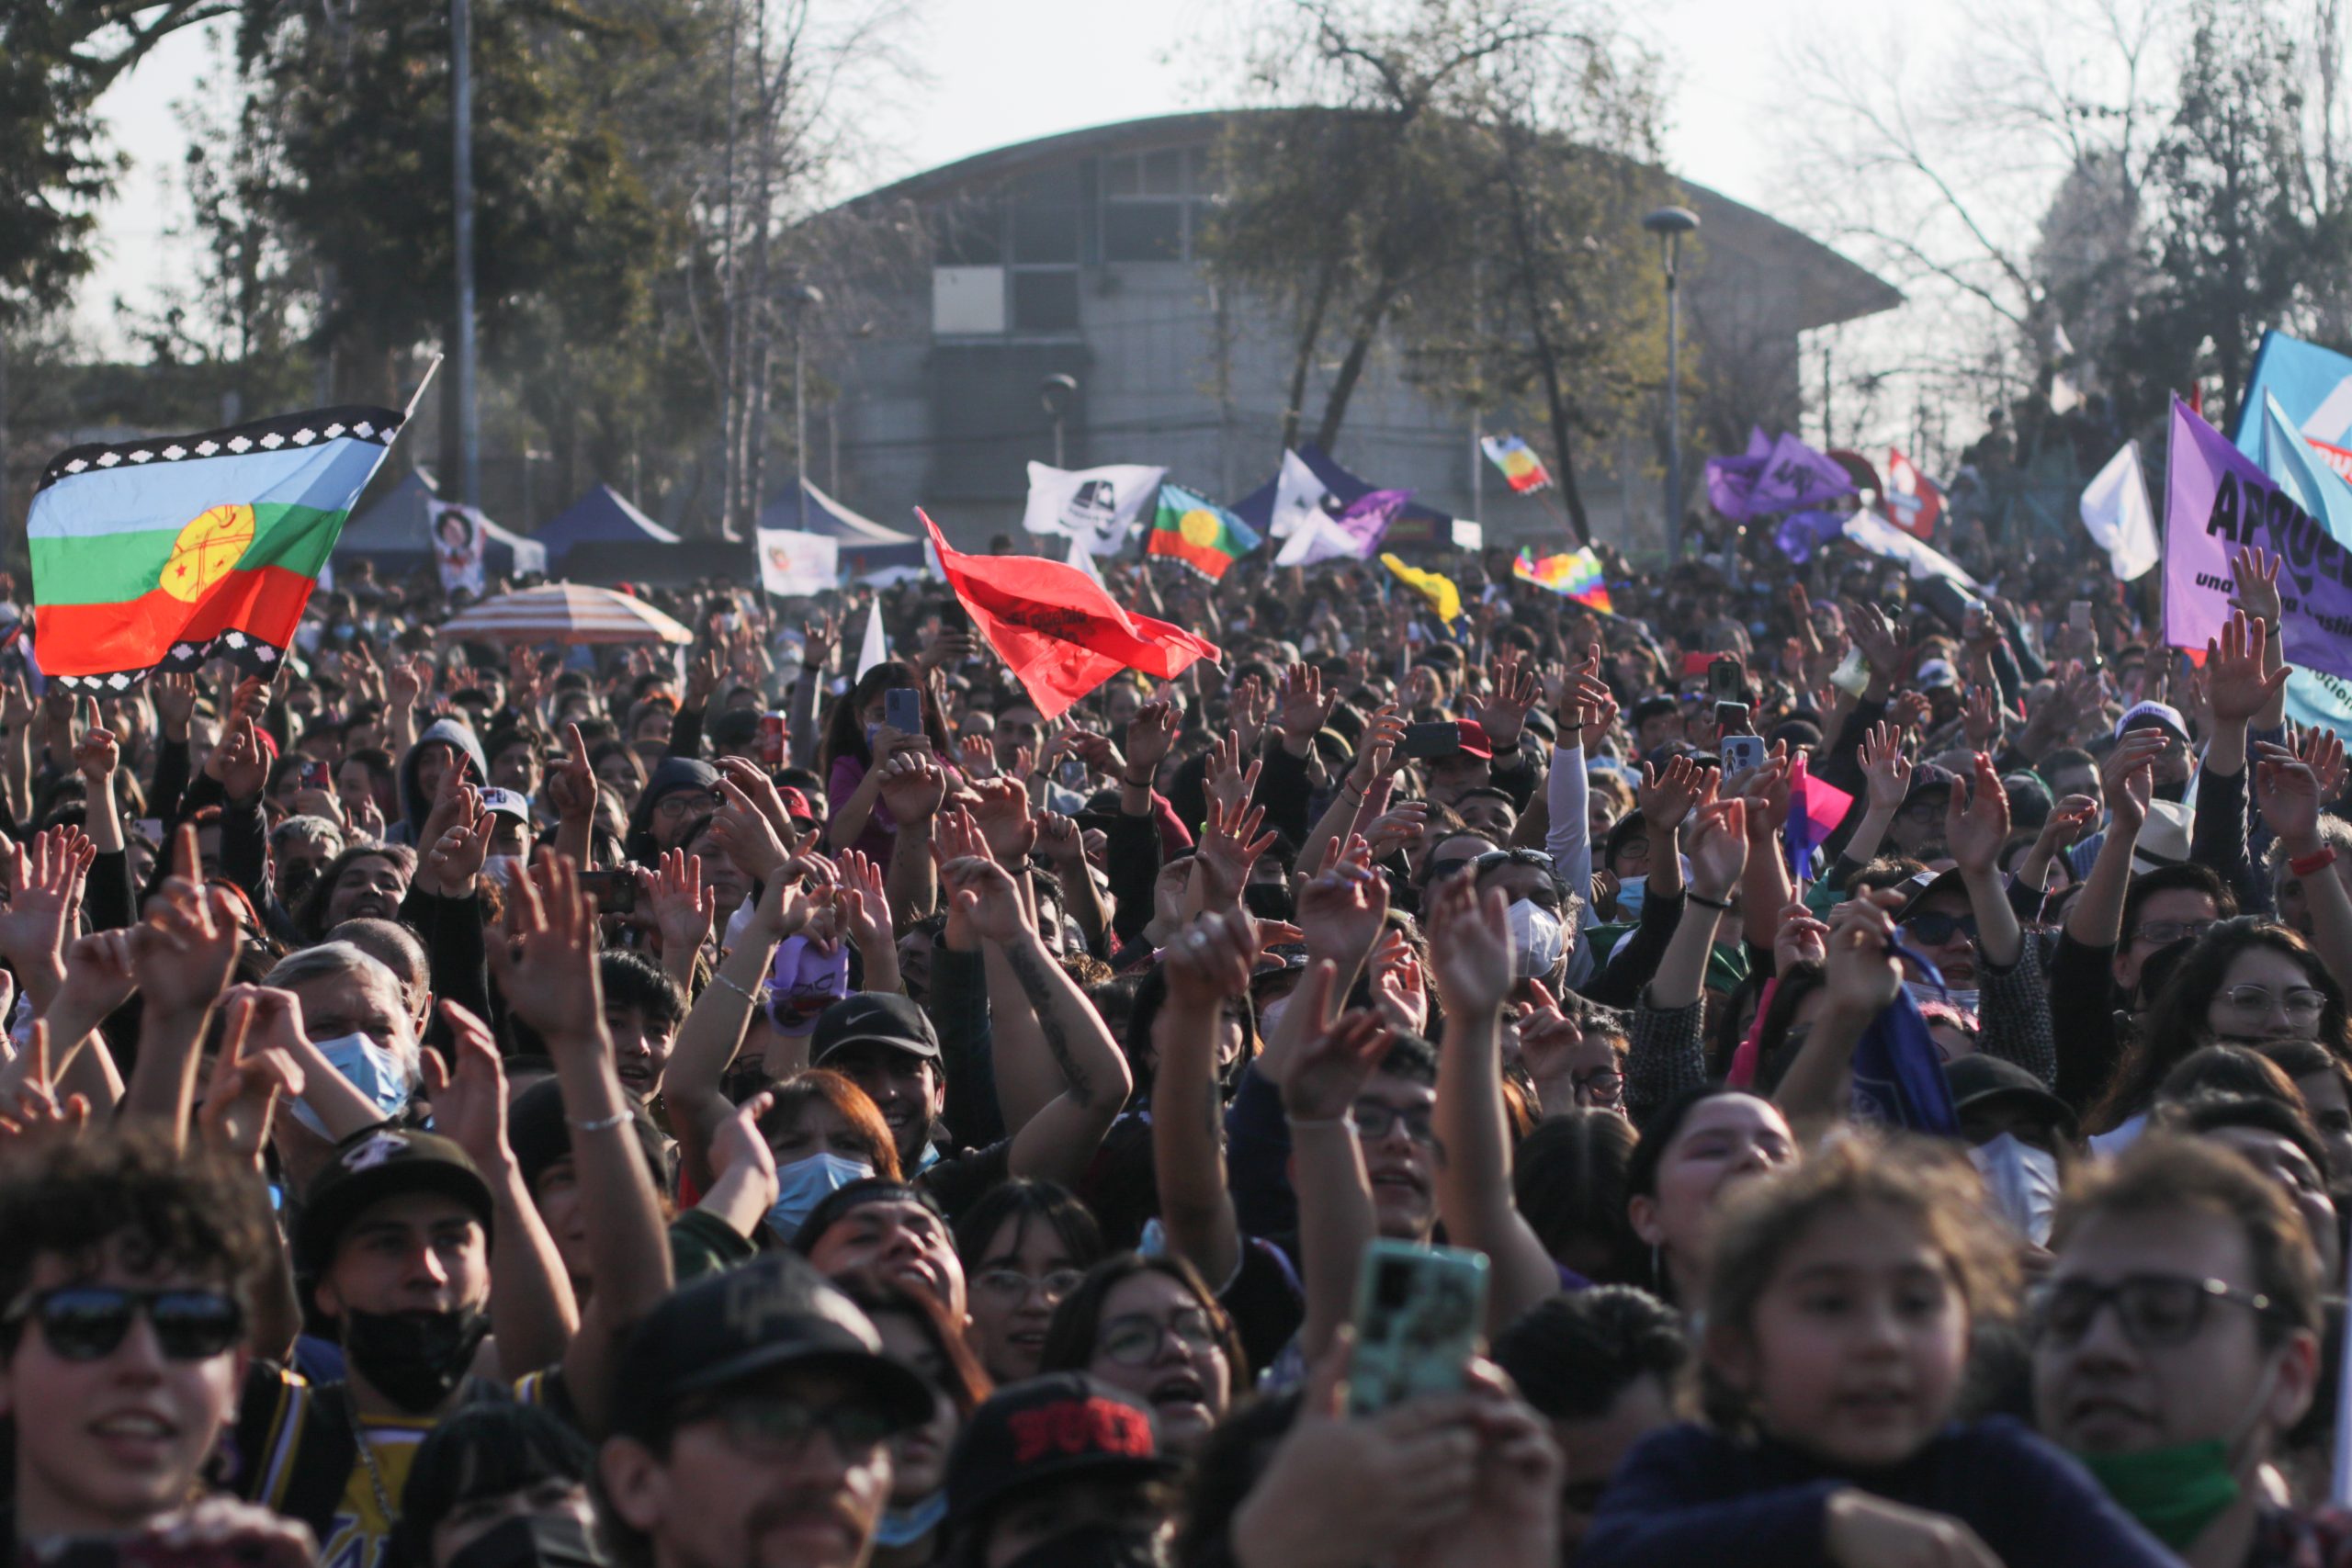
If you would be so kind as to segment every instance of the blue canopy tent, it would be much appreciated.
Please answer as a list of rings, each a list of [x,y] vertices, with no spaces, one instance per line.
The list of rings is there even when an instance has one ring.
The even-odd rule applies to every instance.
[[[1453,547],[1454,518],[1451,514],[1411,502],[1395,519],[1383,539],[1383,548],[1402,547],[1419,550]],[[1318,446],[1309,443],[1296,448],[1299,457],[1342,506],[1350,503],[1378,488],[1346,470]],[[1275,476],[1230,508],[1236,514],[1263,536],[1269,529],[1280,483],[1279,468]]]
[[[924,539],[890,529],[855,513],[804,479],[800,482],[799,505],[791,491],[777,497],[760,514],[759,527],[771,530],[795,530],[839,538],[841,570],[852,581],[865,580],[879,572],[911,570],[918,572],[925,569]]]
[[[533,538],[548,549],[551,568],[560,570],[574,547],[592,544],[677,544],[680,536],[655,522],[607,485],[599,482],[567,509],[537,530]]]

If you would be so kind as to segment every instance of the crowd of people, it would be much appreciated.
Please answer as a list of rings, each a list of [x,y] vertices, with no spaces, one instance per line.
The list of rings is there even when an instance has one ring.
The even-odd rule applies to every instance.
[[[1464,600],[1452,623],[1376,563],[1238,564],[1214,585],[1147,563],[1102,562],[1114,595],[1221,649],[1167,682],[1125,671],[1049,717],[934,578],[879,591],[893,658],[857,669],[871,589],[775,606],[736,585],[639,591],[695,630],[690,649],[469,646],[441,637],[438,595],[353,570],[316,598],[273,681],[221,666],[100,699],[1,689],[0,1548],[20,1562],[146,1568],[1520,1568],[1707,1563],[2314,1568],[2352,1562],[2335,1441],[2352,1140],[2352,842],[2342,740],[2288,724],[2277,560],[2242,555],[2233,625],[2194,660],[2167,649],[2101,558],[2052,539],[2018,541],[1980,599],[1839,546],[1636,571],[1609,554],[1607,612],[1514,581],[1500,552],[1439,562]]]

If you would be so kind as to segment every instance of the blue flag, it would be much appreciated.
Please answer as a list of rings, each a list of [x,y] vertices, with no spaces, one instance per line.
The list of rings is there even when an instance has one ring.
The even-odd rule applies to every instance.
[[[2234,444],[2247,457],[2262,462],[2266,445],[2266,406],[2275,399],[2290,425],[2304,436],[2339,448],[2352,446],[2352,358],[2273,330],[2264,335],[2233,435]]]
[[[1958,1135],[1959,1122],[1937,1048],[1921,1012],[1907,990],[1900,990],[1858,1040],[1851,1057],[1851,1112],[1857,1121],[1922,1134]],[[1943,982],[1933,964],[1897,944],[1894,951],[1914,963],[1941,990]]]

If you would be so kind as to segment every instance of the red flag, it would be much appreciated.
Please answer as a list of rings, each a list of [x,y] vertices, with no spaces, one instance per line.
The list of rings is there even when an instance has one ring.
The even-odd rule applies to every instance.
[[[1887,519],[1922,541],[1931,541],[1944,505],[1943,492],[1901,450],[1890,448],[1886,490],[1880,508]]]
[[[1042,716],[1052,720],[1121,670],[1132,668],[1163,680],[1171,679],[1200,658],[1221,661],[1222,649],[1181,627],[1125,611],[1102,585],[1077,567],[1028,556],[967,556],[949,547],[933,520],[917,509],[936,550],[944,575],[978,629],[1024,686]]]

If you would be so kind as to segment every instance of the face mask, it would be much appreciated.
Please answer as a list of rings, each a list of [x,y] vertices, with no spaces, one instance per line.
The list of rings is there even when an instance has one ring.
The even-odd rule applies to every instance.
[[[503,1520],[449,1559],[449,1568],[606,1568],[611,1560],[603,1553],[575,1514],[533,1514]]]
[[[351,1364],[401,1409],[420,1414],[433,1411],[460,1384],[491,1325],[487,1314],[477,1307],[445,1312],[368,1313],[345,1309],[343,1346]]]
[[[913,1545],[944,1520],[946,1511],[946,1495],[944,1488],[908,1508],[891,1508],[886,1512],[876,1535],[876,1545],[888,1549],[897,1549]],[[454,1561],[450,1568],[459,1568]]]
[[[1157,1528],[1143,1529],[1096,1522],[1068,1530],[1012,1559],[1006,1568],[1166,1568],[1169,1559],[1164,1533]]]
[[[870,724],[865,727],[866,740],[869,752],[873,750],[878,739],[879,733],[883,726],[876,724]]]
[[[317,1048],[343,1077],[374,1102],[389,1121],[406,1110],[410,1093],[406,1076],[397,1057],[364,1033],[354,1033],[317,1043]],[[314,1134],[332,1142],[332,1134],[307,1104],[298,1099],[288,1106],[294,1118]]]
[[[487,857],[484,863],[485,872],[502,887],[512,886],[523,874],[523,860],[519,855],[495,854]]]
[[[1261,1036],[1271,1036],[1276,1028],[1283,1011],[1288,1004],[1290,998],[1286,996],[1270,1000],[1260,1008],[1258,1015],[1258,1028]]]
[[[297,861],[288,863],[280,878],[280,902],[290,909],[300,906],[315,885],[318,869],[316,863],[307,861]]]
[[[1620,921],[1637,920],[1640,915],[1645,895],[1646,875],[1638,875],[1621,879],[1615,903],[1615,919]]]
[[[1932,1002],[1948,1004],[1967,1013],[1973,1017],[1981,1016],[1979,989],[1940,987],[1928,981],[1914,981],[1906,978],[1902,983],[1904,990],[1915,1003],[1923,1005]]]
[[[1557,916],[1524,897],[1510,904],[1507,912],[1512,945],[1514,976],[1521,979],[1550,975],[1566,951],[1565,928]]]
[[[778,1240],[789,1246],[808,1216],[823,1198],[853,1182],[872,1178],[876,1173],[869,1164],[829,1153],[822,1153],[780,1167],[777,1171],[779,1198],[767,1213],[766,1223]]]
[[[1970,1156],[1981,1174],[1994,1203],[2013,1229],[2039,1247],[2046,1245],[2061,1188],[2055,1156],[2020,1141],[2013,1134],[2006,1133],[1971,1149]]]
[[[2237,1501],[2242,1493],[2238,1463],[2231,1458],[2256,1425],[2273,1388],[2278,1364],[2274,1359],[2266,1369],[2233,1436],[2125,1453],[2075,1454],[2114,1501],[2167,1547],[2181,1551]]]

